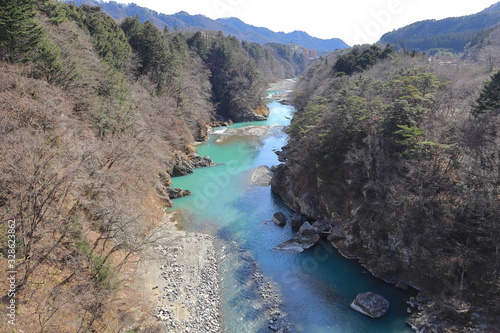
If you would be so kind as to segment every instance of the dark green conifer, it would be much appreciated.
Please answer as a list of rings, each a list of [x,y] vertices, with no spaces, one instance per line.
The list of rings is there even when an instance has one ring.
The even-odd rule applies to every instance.
[[[33,0],[0,0],[0,55],[2,59],[11,62],[19,61],[29,52],[33,50],[39,42],[42,36],[42,30],[33,20],[35,14],[33,10]]]
[[[476,101],[473,111],[473,115],[476,117],[479,115],[489,113],[500,113],[500,71],[496,72],[498,73],[493,74],[490,81],[486,83],[479,97]]]

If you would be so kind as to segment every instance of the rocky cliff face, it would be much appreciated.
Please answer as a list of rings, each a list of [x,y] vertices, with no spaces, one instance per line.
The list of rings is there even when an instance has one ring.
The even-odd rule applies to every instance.
[[[356,259],[375,276],[401,287],[411,286],[419,290],[420,294],[408,309],[413,315],[408,322],[416,332],[488,332],[483,315],[477,306],[472,306],[466,301],[450,292],[455,286],[455,282],[443,279],[439,269],[429,269],[440,263],[439,259],[446,254],[437,246],[423,248],[414,246],[414,240],[422,237],[417,230],[424,226],[416,222],[412,224],[414,229],[410,230],[397,223],[392,210],[370,194],[371,189],[374,185],[368,180],[362,178],[363,169],[345,165],[326,171],[328,167],[310,160],[306,163],[297,161],[297,156],[303,156],[292,147],[283,147],[284,152],[279,152],[280,160],[284,162],[275,169],[271,184],[273,192],[279,194],[290,208],[311,220],[325,220],[332,226],[327,240],[346,258]]]
[[[273,192],[279,194],[290,208],[311,220],[326,220],[331,226],[331,231],[327,239],[345,258],[356,259],[375,276],[404,288],[411,286],[421,291],[418,300],[407,310],[414,313],[408,322],[416,332],[484,332],[479,321],[471,321],[471,309],[452,305],[460,302],[439,290],[438,276],[426,269],[425,257],[420,254],[420,260],[414,260],[419,250],[405,246],[407,236],[403,232],[386,234],[380,229],[370,227],[369,206],[353,194],[357,192],[354,186],[360,186],[348,179],[336,184],[322,182],[320,172],[312,168],[298,174],[293,170],[294,164],[289,161],[278,166],[274,172],[271,185]],[[433,260],[432,252],[428,251],[427,258],[428,262]]]
[[[297,110],[286,131],[289,135],[288,144],[278,155],[283,165],[277,168],[272,184],[273,191],[279,194],[291,208],[312,220],[325,219],[331,224],[330,242],[346,257],[356,258],[375,275],[387,281],[414,286],[430,297],[421,297],[419,317],[426,319],[413,321],[417,330],[443,332],[480,330],[483,324],[498,325],[500,314],[500,291],[497,287],[500,268],[500,249],[498,185],[499,118],[498,109],[488,108],[479,115],[471,105],[482,105],[483,97],[497,101],[500,97],[490,90],[490,82],[482,87],[474,83],[485,79],[471,64],[470,72],[450,76],[450,71],[422,56],[395,52],[389,47],[383,50],[374,45],[341,53],[332,53],[309,68],[296,85],[293,102]],[[467,96],[457,96],[457,91],[467,91]],[[474,93],[483,89],[480,97]],[[495,82],[495,73],[489,81]],[[445,110],[455,111],[453,116]]]

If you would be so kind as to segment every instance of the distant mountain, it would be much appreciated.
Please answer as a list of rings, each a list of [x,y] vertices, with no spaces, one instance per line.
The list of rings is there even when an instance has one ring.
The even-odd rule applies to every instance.
[[[427,20],[414,23],[407,26],[385,34],[381,37],[380,42],[385,43],[390,42],[397,46],[411,50],[415,49],[423,51],[427,51],[435,49],[444,49],[456,52],[463,52],[465,47],[475,39],[480,31],[494,27],[500,24],[500,2],[499,2],[476,14],[459,17],[453,17],[440,20]]]
[[[103,10],[115,19],[118,20],[128,16],[138,16],[142,22],[147,20],[162,28],[166,26],[169,29],[173,29],[193,31],[204,30],[221,31],[226,35],[233,35],[239,39],[261,44],[272,43],[287,44],[294,43],[309,49],[314,49],[321,52],[326,52],[350,47],[345,42],[338,38],[326,39],[321,39],[313,37],[302,31],[295,31],[290,33],[276,32],[270,30],[266,28],[249,25],[237,18],[225,18],[214,20],[202,15],[191,15],[186,12],[181,12],[171,15],[162,14],[152,10],[133,4],[120,4],[114,1],[108,2],[97,0],[63,0],[63,1],[80,5],[84,4],[102,7]]]

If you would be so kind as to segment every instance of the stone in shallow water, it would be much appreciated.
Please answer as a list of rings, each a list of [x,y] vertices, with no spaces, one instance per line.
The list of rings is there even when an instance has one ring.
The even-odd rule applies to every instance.
[[[272,221],[279,226],[284,226],[286,225],[286,221],[287,219],[285,215],[281,212],[276,212],[273,216],[273,217]]]
[[[387,311],[389,307],[389,301],[383,297],[379,295],[370,292],[366,292],[357,295],[355,299],[351,304],[351,308],[355,310],[372,318],[379,318],[383,316]]]
[[[315,229],[313,228],[309,222],[305,222],[296,234],[289,240],[277,246],[275,249],[288,251],[301,252],[313,246],[319,241],[320,237],[317,233]]]

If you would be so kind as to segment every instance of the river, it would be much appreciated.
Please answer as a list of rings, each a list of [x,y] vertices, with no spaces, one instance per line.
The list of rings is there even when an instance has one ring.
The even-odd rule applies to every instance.
[[[221,312],[224,331],[232,333],[255,332],[270,332],[268,303],[261,295],[255,273],[260,271],[265,283],[271,283],[281,296],[279,312],[284,315],[293,332],[386,333],[413,332],[406,324],[408,292],[400,290],[373,277],[356,261],[345,259],[324,242],[302,253],[281,252],[273,248],[279,244],[291,238],[294,233],[289,225],[282,228],[270,221],[276,211],[291,213],[279,197],[271,193],[270,187],[262,187],[251,184],[249,180],[252,170],[262,165],[270,166],[279,164],[275,151],[285,145],[287,137],[283,130],[290,122],[294,109],[273,101],[268,104],[271,112],[267,121],[253,123],[235,124],[231,128],[255,125],[269,127],[267,135],[256,137],[230,137],[219,143],[214,141],[229,128],[216,128],[210,139],[197,147],[201,156],[209,155],[218,166],[198,169],[192,174],[173,179],[173,187],[192,190],[192,196],[175,200],[173,209],[177,214],[181,227],[189,231],[205,232],[216,237],[220,267],[222,308]],[[349,305],[358,293],[370,291],[383,295],[390,301],[390,309],[384,317],[373,320],[351,309]]]

